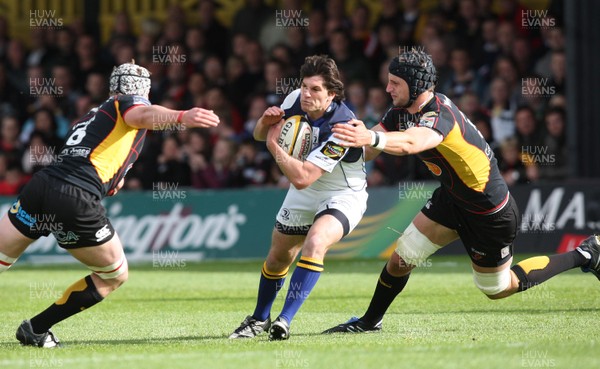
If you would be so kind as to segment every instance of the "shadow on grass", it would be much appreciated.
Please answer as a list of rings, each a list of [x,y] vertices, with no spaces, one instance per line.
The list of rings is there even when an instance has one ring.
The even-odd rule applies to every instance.
[[[267,338],[266,334],[254,339],[245,339],[229,340],[228,335],[198,335],[160,338],[120,339],[83,340],[73,341],[60,341],[63,345],[59,350],[82,347],[93,345],[144,345],[160,343],[174,343],[186,341],[219,341],[230,342],[231,344],[257,342],[270,342]],[[0,349],[15,350],[21,347],[25,350],[40,348],[29,346],[23,346],[16,342],[0,342]],[[294,333],[293,336],[297,337],[320,336],[322,333]]]

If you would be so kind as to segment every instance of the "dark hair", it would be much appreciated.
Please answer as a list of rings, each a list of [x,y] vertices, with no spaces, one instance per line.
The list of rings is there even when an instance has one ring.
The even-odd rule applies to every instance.
[[[523,105],[518,106],[515,112],[515,116],[522,111],[528,111],[534,118],[535,120],[536,115],[534,109],[530,106],[525,104]]]
[[[544,120],[549,116],[553,114],[558,114],[560,115],[563,122],[564,123],[566,124],[566,110],[561,107],[551,107],[546,110],[544,114]]]
[[[345,99],[344,92],[344,85],[340,78],[340,74],[335,61],[326,55],[315,55],[306,57],[304,63],[300,69],[300,77],[303,79],[307,77],[320,76],[324,79],[324,86],[327,90],[335,93],[334,101],[342,101]]]

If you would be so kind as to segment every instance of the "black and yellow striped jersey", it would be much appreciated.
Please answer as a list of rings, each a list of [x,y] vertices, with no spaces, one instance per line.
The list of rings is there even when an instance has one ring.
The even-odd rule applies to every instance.
[[[417,154],[433,175],[452,196],[458,206],[468,211],[479,214],[485,214],[492,213],[503,207],[508,199],[508,188],[498,169],[497,161],[491,149],[481,134],[471,122],[456,106],[449,98],[442,94],[436,92],[430,101],[426,103],[418,113],[412,114],[401,108],[393,107],[383,116],[380,126],[387,131],[403,131],[412,127],[427,127],[435,130],[444,136],[442,142],[434,148]]]
[[[83,117],[75,123],[68,133],[66,142],[59,152],[55,165],[48,166],[44,170],[48,174],[80,187],[101,198],[112,192],[137,159],[141,151],[146,133],[146,129],[137,129],[126,124],[123,118],[127,111],[135,106],[151,104],[148,100],[139,96],[119,95],[111,97],[99,106],[91,110]]]

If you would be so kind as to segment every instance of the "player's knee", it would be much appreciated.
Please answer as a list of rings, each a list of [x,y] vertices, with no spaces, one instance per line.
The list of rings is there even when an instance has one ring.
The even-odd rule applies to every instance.
[[[478,289],[484,293],[489,299],[496,300],[509,296],[508,290],[511,285],[511,279],[510,268],[505,269],[497,272],[489,273],[483,273],[473,270],[473,280]]]
[[[124,254],[121,259],[114,263],[104,267],[89,267],[97,277],[101,279],[103,283],[109,286],[112,290],[116,289],[126,282],[128,278],[128,262]]]
[[[434,253],[442,247],[432,242],[411,223],[398,239],[397,244],[396,253],[403,262],[403,264],[398,266],[411,269],[417,266],[423,266],[429,263],[428,258]]]
[[[399,277],[404,276],[410,273],[415,267],[414,265],[407,264],[405,260],[400,257],[397,253],[393,253],[389,261],[386,266],[388,273],[395,277]]]
[[[293,257],[287,253],[285,255],[282,253],[274,253],[270,252],[266,259],[264,267],[269,271],[277,274],[286,270],[287,270],[293,261]]]
[[[7,270],[16,262],[17,258],[13,258],[8,256],[1,252],[0,253],[0,273],[1,273]]]

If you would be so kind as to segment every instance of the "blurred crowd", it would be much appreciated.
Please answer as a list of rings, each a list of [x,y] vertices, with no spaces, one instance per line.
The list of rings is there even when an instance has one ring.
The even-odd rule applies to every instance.
[[[81,21],[58,27],[31,27],[28,45],[8,33],[10,19],[0,16],[0,195],[15,195],[37,169],[56,163],[58,151],[71,124],[108,97],[108,76],[114,66],[133,60],[152,72],[151,102],[175,109],[186,109],[196,106],[214,110],[221,118],[221,126],[211,130],[179,129],[174,125],[162,131],[149,132],[140,158],[128,175],[124,189],[151,189],[162,181],[200,189],[237,188],[252,186],[288,186],[287,182],[262,143],[253,142],[252,129],[266,107],[280,104],[287,94],[300,86],[299,69],[306,55],[329,54],[337,63],[346,87],[346,103],[369,127],[377,124],[392,102],[385,91],[388,61],[404,48],[418,47],[431,54],[439,74],[436,90],[450,97],[480,131],[496,154],[502,174],[509,184],[559,180],[567,176],[565,130],[565,37],[559,10],[563,1],[550,1],[546,12],[531,12],[516,0],[500,0],[496,9],[490,0],[439,0],[436,6],[424,12],[418,0],[380,0],[381,12],[371,15],[371,8],[359,2],[347,13],[345,0],[311,1],[282,1],[277,10],[260,0],[247,0],[226,28],[216,17],[217,4],[209,0],[200,0],[192,18],[176,5],[171,6],[165,23],[150,17],[141,21],[139,33],[134,33],[130,14],[120,13],[115,17],[109,40],[102,44]],[[400,181],[430,179],[426,167],[413,157],[380,156],[368,165],[369,186],[394,185]]]

